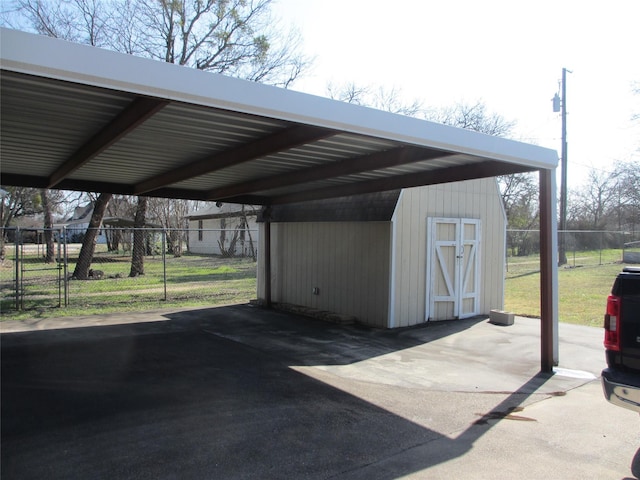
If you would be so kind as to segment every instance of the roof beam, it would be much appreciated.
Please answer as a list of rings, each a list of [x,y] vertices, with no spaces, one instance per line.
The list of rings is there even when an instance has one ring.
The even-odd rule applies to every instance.
[[[329,129],[311,126],[299,125],[279,131],[275,133],[204,158],[187,165],[165,172],[141,182],[134,187],[134,191],[137,195],[149,192],[168,185],[216,171],[227,167],[286,150],[333,135],[337,133]]]
[[[490,160],[480,163],[476,163],[442,169],[382,178],[350,184],[339,185],[277,196],[271,198],[270,204],[281,204],[323,199],[392,190],[400,188],[407,188],[460,181],[526,172],[536,170],[536,168]]]
[[[169,101],[146,97],[137,97],[108,124],[83,145],[54,172],[48,177],[47,188],[52,188],[56,186],[70,174],[76,170],[133,130],[169,103]]]
[[[48,182],[48,178],[41,176],[22,174],[2,173],[2,176],[0,178],[3,186],[29,187],[36,188],[47,188]]]
[[[87,192],[108,192],[116,194],[129,195],[134,194],[131,186],[127,184],[97,181],[84,180],[67,178],[61,181],[56,187],[57,189]],[[8,174],[3,173],[1,179],[3,185],[31,187],[34,188],[47,188],[47,178],[38,176],[6,173]],[[149,196],[164,198],[173,198],[191,200],[206,200],[205,195],[206,191],[172,188],[163,188],[154,191]],[[269,204],[269,198],[261,196],[254,196],[249,195],[235,197],[230,203],[261,205],[265,205]]]
[[[440,158],[451,155],[451,153],[442,151],[410,146],[404,146],[388,150],[308,168],[300,171],[293,171],[262,179],[258,179],[210,190],[207,194],[208,200],[220,200],[254,192],[268,190],[291,185],[316,181],[368,171],[378,170],[431,159]]]

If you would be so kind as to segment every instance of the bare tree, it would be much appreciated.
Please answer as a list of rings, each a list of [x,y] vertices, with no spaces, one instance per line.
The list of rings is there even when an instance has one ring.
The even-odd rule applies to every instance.
[[[423,106],[421,100],[415,99],[407,103],[402,100],[402,93],[400,89],[394,87],[390,89],[380,86],[376,87],[369,85],[359,85],[352,83],[337,85],[330,83],[327,87],[327,93],[330,98],[348,103],[370,107],[389,112],[409,116],[419,116],[423,111]]]
[[[68,0],[57,2],[41,0],[13,0],[10,14],[3,14],[3,23],[16,28],[24,28],[49,36],[111,49],[127,53],[273,85],[288,86],[309,68],[312,61],[301,53],[302,38],[297,30],[283,28],[271,14],[271,6],[274,0],[110,0]]]
[[[249,222],[247,212],[249,209],[253,215],[257,215],[255,207],[243,205],[242,206],[241,212],[242,216],[241,228],[246,232],[248,236],[249,246],[249,252],[251,257],[255,262],[256,258],[256,250],[249,226]]]
[[[618,211],[617,215],[619,229],[625,228],[634,233],[640,230],[640,169],[636,162],[629,161],[622,163],[617,166],[619,177],[617,192],[617,200],[616,204]]]
[[[612,172],[594,169],[590,170],[587,181],[577,189],[570,192],[572,199],[569,218],[572,227],[578,229],[606,230],[604,229],[636,231],[640,220],[640,172],[636,163],[632,162],[620,162]]]
[[[575,205],[580,206],[579,217],[575,219],[581,222],[582,226],[595,230],[602,229],[605,227],[605,215],[612,205],[616,200],[616,195],[618,179],[618,175],[616,172],[612,173],[592,169],[589,173],[587,182],[575,193]]]
[[[135,197],[124,195],[114,195],[108,205],[106,210],[106,214],[111,217],[122,218],[133,218],[135,214],[136,206],[133,201]],[[126,251],[129,243],[126,236],[122,228],[107,228],[105,231],[108,251],[113,252],[118,252],[121,247]]]
[[[271,15],[270,8],[273,0],[69,0],[57,2],[41,0],[14,0],[8,9],[3,8],[2,22],[18,28],[26,28],[42,34],[196,68],[274,85],[289,86],[310,66],[310,60],[301,53],[301,37],[295,29],[284,30]],[[174,254],[181,254],[181,241],[175,237],[176,229],[170,229],[169,242]],[[92,253],[93,235],[86,235],[82,249]],[[165,210],[176,210],[174,204],[167,203]],[[84,267],[78,273],[77,278],[85,278]],[[136,213],[136,219],[145,217]],[[96,218],[98,226],[102,218]],[[140,207],[146,203],[138,201]]]
[[[536,176],[530,173],[521,173],[498,177],[498,181],[510,231],[507,232],[507,244],[513,256],[520,256],[529,255],[537,242],[537,238],[533,238],[530,233],[530,229],[535,229],[539,224],[538,186]]]
[[[4,194],[0,206],[0,230],[0,249],[3,248],[6,235],[6,229],[18,218],[43,214],[43,229],[46,248],[45,260],[48,264],[53,261],[55,255],[54,248],[53,223],[53,214],[60,212],[60,207],[64,200],[64,192],[57,190],[39,189],[24,187],[3,187]]]
[[[7,192],[5,196],[3,193],[2,210],[2,227],[8,228],[16,218],[42,213],[42,201],[39,189],[24,187],[18,187],[4,186],[3,189]]]
[[[182,256],[182,247],[186,240],[186,218],[190,209],[190,202],[185,200],[150,198],[148,206],[151,216],[162,225],[165,230],[167,243],[167,252],[177,257]]]
[[[47,189],[41,189],[41,196],[44,218],[44,236],[46,248],[45,259],[46,264],[54,261],[55,253],[53,230],[52,206],[49,197],[49,193]]]
[[[66,0],[53,2],[44,0],[17,0],[13,2],[6,2],[13,5],[13,16],[4,15],[4,23],[16,28],[31,30],[43,35],[106,48],[111,18],[111,3],[100,0]]]
[[[515,122],[506,119],[501,115],[488,111],[484,103],[478,101],[474,104],[460,103],[453,106],[439,109],[434,109],[427,112],[426,118],[429,120],[490,135],[501,137],[508,137],[512,132],[515,126]]]

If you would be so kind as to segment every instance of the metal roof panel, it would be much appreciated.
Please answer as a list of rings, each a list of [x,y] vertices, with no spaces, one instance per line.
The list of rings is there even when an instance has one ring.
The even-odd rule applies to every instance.
[[[354,193],[399,188],[420,181],[449,181],[474,175],[485,176],[556,167],[558,155],[552,150],[296,92],[22,32],[0,29],[2,44],[0,60],[1,78],[1,171],[4,182],[75,189],[110,190],[120,193],[168,194],[188,198],[210,199],[210,192],[243,191],[242,197],[257,195],[264,201],[305,191],[324,189],[322,194],[345,193],[345,187],[352,185]],[[292,182],[277,182],[279,176]]]

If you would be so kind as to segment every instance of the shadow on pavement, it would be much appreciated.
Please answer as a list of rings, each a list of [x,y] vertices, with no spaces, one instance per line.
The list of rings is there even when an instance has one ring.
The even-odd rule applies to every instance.
[[[359,325],[338,325],[288,313],[248,306],[235,306],[219,308],[177,312],[167,316],[176,324],[197,325],[205,331],[288,359],[296,365],[345,365],[358,362],[389,353],[418,346],[465,330],[480,322],[486,321],[487,317],[478,317],[450,322],[434,322],[411,327],[390,330],[373,328]]]
[[[286,314],[257,310],[245,306],[193,311],[171,315],[171,321],[2,334],[1,466],[3,478],[141,478],[372,478],[393,479],[463,455],[496,422],[510,414],[528,395],[546,381],[545,375],[535,377],[456,438],[451,438],[289,368],[292,360],[297,364],[353,362],[419,343],[409,330],[389,332],[352,327],[339,327]],[[434,339],[473,324],[474,320],[433,327]],[[417,448],[428,448],[431,443],[438,445],[437,455],[405,455]]]

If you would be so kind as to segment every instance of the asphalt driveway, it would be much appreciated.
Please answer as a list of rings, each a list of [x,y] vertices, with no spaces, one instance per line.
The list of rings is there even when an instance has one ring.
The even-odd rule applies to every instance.
[[[102,316],[20,324],[3,323],[1,340],[2,368],[2,479],[37,479],[280,478],[285,479],[374,478],[623,478],[630,475],[639,443],[637,415],[604,402],[596,376],[602,364],[599,330],[576,326],[561,333],[568,359],[555,376],[537,373],[538,328],[534,320],[518,319],[514,327],[498,327],[481,318],[395,331],[336,326],[292,315],[243,306],[119,316]]]

